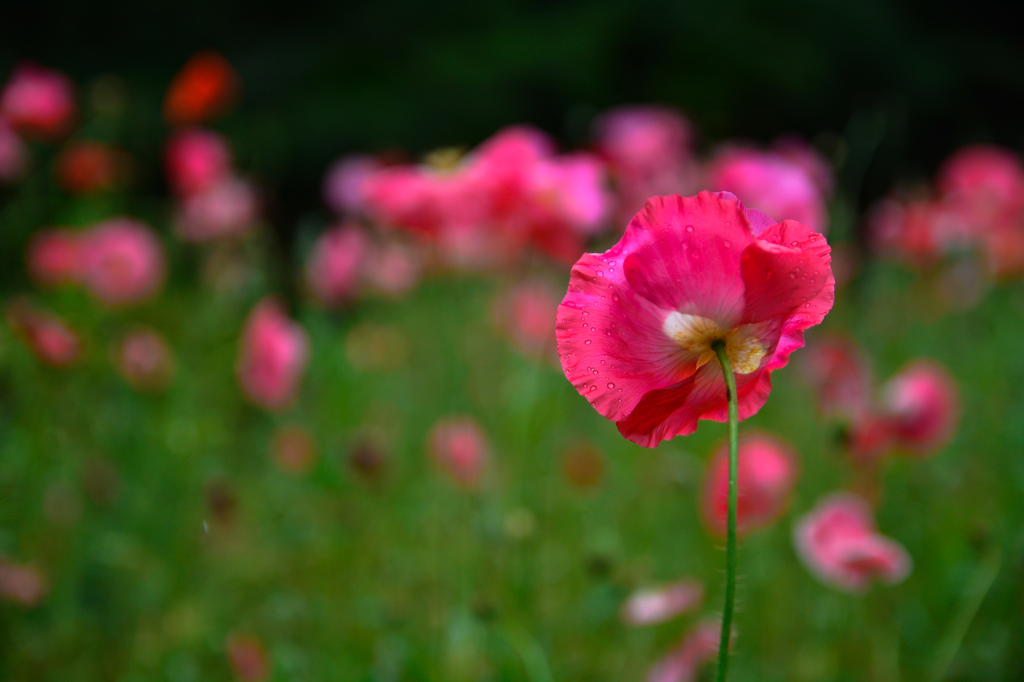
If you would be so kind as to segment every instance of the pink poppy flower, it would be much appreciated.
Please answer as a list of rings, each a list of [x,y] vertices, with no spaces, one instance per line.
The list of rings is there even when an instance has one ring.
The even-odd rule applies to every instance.
[[[41,230],[32,239],[29,244],[27,256],[28,271],[34,281],[44,286],[55,286],[79,281],[82,267],[79,234],[71,230],[60,228]]]
[[[137,303],[155,294],[162,285],[165,272],[165,258],[162,245],[152,229],[140,222],[129,218],[117,218],[101,223],[80,236],[81,281],[89,291],[104,303],[113,306]]]
[[[313,246],[305,267],[305,278],[308,289],[321,304],[328,307],[336,306],[353,297],[357,289],[362,271],[366,266],[369,254],[369,246],[367,238],[359,227],[354,225],[342,225],[328,230],[319,236]]]
[[[258,215],[258,199],[254,188],[248,181],[232,176],[184,199],[176,223],[176,231],[184,241],[194,243],[204,243],[223,238],[238,236],[247,232],[253,227]]]
[[[707,184],[710,189],[717,191],[728,191],[738,196],[743,202],[780,220],[791,219],[804,224],[821,233],[828,232],[828,214],[824,197],[815,180],[802,165],[794,162],[775,152],[767,152],[749,148],[735,147],[721,152],[709,163]]]
[[[173,191],[180,197],[187,197],[210,189],[228,179],[232,172],[232,155],[227,142],[220,134],[201,128],[187,128],[179,131],[172,136],[165,146],[165,165],[168,181]]]
[[[572,270],[568,291],[558,311],[556,332],[558,350],[566,376],[602,415],[614,421],[625,438],[649,448],[663,440],[695,431],[698,419],[727,420],[725,381],[711,345],[722,339],[736,373],[740,419],[754,415],[766,401],[771,388],[770,372],[788,364],[790,352],[804,345],[803,330],[821,322],[834,300],[834,279],[830,269],[829,246],[821,235],[793,220],[777,224],[761,212],[745,208],[733,195],[702,192],[694,197],[653,197],[630,224],[620,242],[603,254],[585,254]]]
[[[687,194],[696,188],[696,163],[693,151],[695,132],[690,121],[673,108],[653,106],[636,106],[612,109],[596,119],[594,126],[597,152],[608,162],[611,173],[615,180],[620,207],[617,214],[622,222],[626,222],[642,208],[648,197],[671,194]]]
[[[20,138],[2,116],[0,116],[0,184],[7,184],[15,182],[23,175],[28,161],[28,150]]]
[[[165,390],[172,381],[175,371],[175,361],[172,351],[161,335],[152,329],[137,328],[114,343],[112,356],[114,365],[118,371],[134,389],[145,392],[159,392]]]
[[[428,448],[434,460],[450,477],[455,483],[464,488],[477,488],[484,473],[489,450],[486,437],[478,423],[472,417],[450,417],[441,420],[434,425],[428,438]]]
[[[225,646],[227,657],[236,678],[240,682],[266,682],[270,677],[272,670],[272,663],[261,641],[254,636],[248,635],[232,634],[227,639]]]
[[[49,582],[40,571],[30,566],[11,562],[5,559],[0,558],[0,598],[28,607],[36,606],[49,591]]]
[[[631,625],[646,625],[660,623],[671,619],[684,612],[699,607],[703,598],[703,585],[695,580],[683,580],[656,588],[641,590],[631,595],[623,604],[620,616],[625,623]]]
[[[840,493],[821,500],[816,507],[799,521],[794,530],[794,540],[797,551],[806,566],[823,582],[851,592],[865,591],[873,578],[889,584],[901,582],[911,571],[911,559],[902,545],[876,532],[871,509],[867,502],[855,495]]]
[[[911,364],[889,380],[881,391],[883,410],[890,421],[891,429],[901,445],[918,454],[932,452],[946,442],[955,430],[959,415],[959,405],[958,392],[954,380],[944,368],[928,360],[920,360]]]
[[[904,203],[890,199],[880,203],[869,212],[867,223],[870,240],[875,250],[885,254],[890,254],[916,267],[929,267],[951,252],[969,246],[972,239],[965,229],[963,220],[946,204],[940,201],[916,199]]]
[[[60,318],[51,313],[35,309],[23,299],[15,299],[7,305],[7,316],[10,326],[26,343],[39,360],[54,367],[66,367],[75,363],[82,355],[82,343],[77,333]]]
[[[939,192],[958,207],[980,230],[998,214],[1020,215],[1024,207],[1024,168],[1017,154],[1010,150],[992,145],[976,145],[962,148],[946,159],[939,171],[936,182]]]
[[[873,382],[866,360],[854,340],[841,337],[819,338],[801,356],[800,368],[814,392],[818,409],[824,416],[838,416],[853,420],[870,406]]]
[[[707,622],[697,626],[686,634],[677,646],[651,668],[646,677],[646,682],[692,682],[697,679],[702,666],[717,656],[721,637],[721,625],[713,622]]]
[[[263,298],[254,308],[245,323],[240,342],[240,355],[237,367],[238,378],[244,392],[251,401],[267,410],[282,410],[290,406],[296,396],[301,378],[307,363],[309,348],[308,336],[302,327],[288,318],[281,304],[271,297]]]
[[[24,61],[15,70],[0,95],[0,113],[18,131],[48,139],[60,138],[69,131],[76,113],[73,84],[65,74]]]
[[[795,483],[798,471],[797,458],[789,447],[777,439],[768,435],[747,433],[740,440],[738,454],[737,483],[738,488],[737,533],[741,535],[769,525],[779,517],[788,505],[790,493]],[[708,467],[703,487],[702,512],[707,527],[720,536],[725,536],[727,527],[728,499],[728,443],[718,449]]]

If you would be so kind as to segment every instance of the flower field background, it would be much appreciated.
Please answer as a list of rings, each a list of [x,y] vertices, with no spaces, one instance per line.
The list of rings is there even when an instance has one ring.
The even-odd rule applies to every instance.
[[[646,680],[660,682],[711,679],[723,585],[723,424],[703,420],[696,432],[644,449],[624,439],[567,378],[556,350],[556,313],[579,255],[608,250],[649,196],[724,191],[777,220],[794,219],[823,235],[832,248],[835,306],[772,380],[771,399],[740,426],[740,577],[731,669],[733,680],[1017,680],[1024,674],[1024,130],[1019,123],[1024,51],[995,10],[983,17],[955,6],[924,21],[916,4],[861,3],[857,11],[738,3],[644,8],[611,1],[592,5],[419,8],[318,8],[298,19],[263,8],[170,6],[166,18],[132,7],[0,8],[0,616],[0,680],[77,680],[336,680]]]

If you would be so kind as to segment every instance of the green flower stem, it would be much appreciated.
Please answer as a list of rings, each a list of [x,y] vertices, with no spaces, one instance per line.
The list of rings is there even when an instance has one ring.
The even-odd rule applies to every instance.
[[[718,340],[711,345],[720,362],[724,376],[727,390],[729,437],[728,499],[725,602],[722,615],[722,625],[718,656],[718,664],[716,682],[725,682],[728,668],[728,650],[731,637],[731,625],[734,607],[737,557],[736,539],[737,511],[738,423],[738,402],[735,379],[731,363],[726,352],[725,341]]]

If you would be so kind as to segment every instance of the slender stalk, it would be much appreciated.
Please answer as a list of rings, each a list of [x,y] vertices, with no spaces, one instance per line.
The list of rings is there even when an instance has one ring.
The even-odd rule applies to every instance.
[[[937,682],[944,680],[968,630],[970,625],[992,585],[999,571],[1002,560],[1001,551],[998,546],[993,546],[983,556],[964,589],[960,604],[946,632],[938,644],[932,669],[931,679]]]
[[[728,668],[728,650],[731,637],[731,625],[734,607],[737,557],[736,536],[738,496],[737,491],[738,443],[738,402],[735,379],[724,341],[718,340],[711,345],[720,362],[724,376],[727,390],[729,434],[728,503],[726,559],[726,577],[725,600],[722,616],[722,627],[719,648],[716,682],[725,682]]]

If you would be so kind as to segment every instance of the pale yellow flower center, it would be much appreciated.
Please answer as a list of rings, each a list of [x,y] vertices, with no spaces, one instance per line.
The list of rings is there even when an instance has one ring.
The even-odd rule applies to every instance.
[[[757,370],[767,352],[757,335],[755,325],[742,325],[728,329],[712,319],[696,315],[685,314],[674,311],[665,318],[662,331],[684,351],[696,357],[697,368],[716,358],[712,345],[715,341],[724,341],[727,355],[733,367],[734,372],[738,374],[748,374]]]

